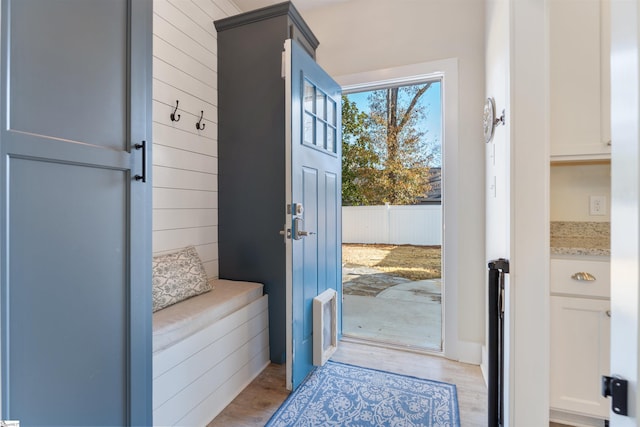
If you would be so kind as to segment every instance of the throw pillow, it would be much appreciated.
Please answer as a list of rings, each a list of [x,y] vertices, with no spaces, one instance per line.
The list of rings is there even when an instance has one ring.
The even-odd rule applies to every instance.
[[[189,246],[177,252],[153,256],[153,308],[154,312],[191,297],[207,292],[212,289],[201,261],[194,246]]]

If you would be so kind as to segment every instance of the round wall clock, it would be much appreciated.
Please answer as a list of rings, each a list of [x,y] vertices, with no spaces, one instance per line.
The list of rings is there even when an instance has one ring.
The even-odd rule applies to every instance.
[[[483,124],[485,143],[489,143],[493,138],[495,132],[495,128],[497,124],[496,115],[495,102],[493,98],[490,97],[485,100],[483,119]]]

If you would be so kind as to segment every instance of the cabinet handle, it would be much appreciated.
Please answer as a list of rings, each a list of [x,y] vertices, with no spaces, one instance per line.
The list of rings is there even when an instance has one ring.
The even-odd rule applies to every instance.
[[[611,316],[611,310],[606,310],[605,314],[610,318]]]
[[[576,272],[570,277],[574,280],[579,281],[595,281],[596,279],[593,275],[587,272]]]

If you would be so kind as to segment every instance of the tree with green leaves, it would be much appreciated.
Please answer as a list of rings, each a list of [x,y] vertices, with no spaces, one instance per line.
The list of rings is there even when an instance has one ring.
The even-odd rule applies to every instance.
[[[425,118],[425,111],[418,101],[429,88],[432,82],[420,85],[390,88],[382,90],[373,91],[369,99],[371,111],[370,115],[372,142],[382,164],[381,175],[378,181],[380,196],[379,202],[387,202],[391,204],[414,204],[418,197],[424,196],[429,189],[428,180],[429,149],[427,145],[424,132],[419,130],[418,123]]]
[[[425,137],[425,132],[420,130],[418,123],[426,118],[426,111],[418,101],[431,86],[432,81],[421,85],[398,87],[372,91],[369,96],[370,114],[359,111],[355,103],[343,97],[342,115],[343,119],[343,205],[373,205],[386,203],[397,204],[413,204],[429,190],[428,177],[430,163],[438,153]]]
[[[369,123],[367,114],[359,110],[354,102],[343,96],[342,102],[342,202],[344,206],[355,205],[371,205],[372,194],[371,189],[375,187],[376,176],[378,172],[379,158],[373,149],[369,133]]]

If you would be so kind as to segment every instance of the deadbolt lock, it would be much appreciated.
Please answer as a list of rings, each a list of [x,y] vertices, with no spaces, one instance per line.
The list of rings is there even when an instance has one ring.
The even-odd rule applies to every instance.
[[[287,214],[290,214],[295,216],[300,215],[304,212],[304,208],[302,204],[300,203],[293,203],[289,205],[287,205]]]

